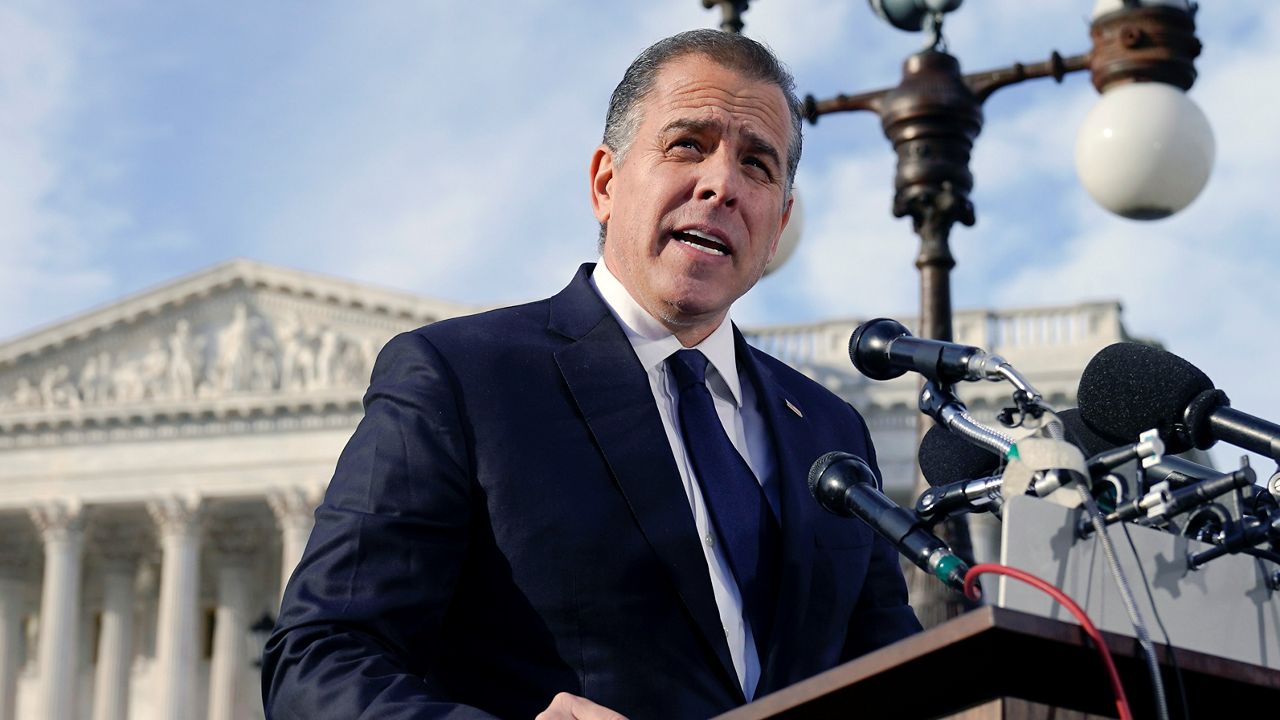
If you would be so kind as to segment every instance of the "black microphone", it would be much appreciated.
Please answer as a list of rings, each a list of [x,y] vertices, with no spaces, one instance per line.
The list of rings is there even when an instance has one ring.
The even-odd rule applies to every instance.
[[[1005,362],[997,356],[990,355],[980,348],[943,341],[913,337],[904,325],[892,319],[878,318],[863,323],[857,327],[850,338],[849,349],[850,358],[856,369],[869,378],[882,381],[899,377],[911,369],[940,384],[952,384],[959,381],[987,379],[992,368],[985,367],[989,358],[995,360],[997,366]]]
[[[944,542],[922,527],[921,519],[899,506],[877,489],[875,475],[863,460],[852,454],[836,451],[822,456],[812,464],[808,477],[808,485],[812,495],[824,509],[842,517],[861,519],[912,562],[956,591],[963,592],[964,578],[968,565],[954,554]]]
[[[1082,417],[1087,425],[1103,436],[1118,442],[1130,441],[1143,431],[1155,427],[1171,453],[1183,452],[1191,448],[1206,449],[1220,440],[1280,461],[1280,426],[1231,408],[1225,392],[1214,388],[1212,381],[1198,368],[1176,355],[1154,347],[1133,343],[1117,343],[1103,349],[1088,364],[1082,375],[1077,395]]]
[[[934,425],[922,439],[918,457],[921,472],[931,487],[917,498],[915,510],[917,514],[932,524],[958,512],[978,512],[989,511],[998,514],[1002,504],[1002,479],[999,474],[1002,466],[1001,458],[989,450],[978,446],[940,425]]]
[[[1070,408],[1057,413],[1063,423],[1069,439],[1073,440],[1089,457],[1089,468],[1096,476],[1099,471],[1109,471],[1127,462],[1136,460],[1135,445],[1119,445],[1097,434],[1084,421],[1078,409]],[[1163,455],[1158,463],[1142,469],[1147,486],[1167,481],[1174,489],[1220,476],[1221,472],[1174,455]]]
[[[1188,557],[1188,569],[1193,570],[1224,554],[1242,552],[1267,559],[1273,562],[1280,562],[1275,552],[1261,550],[1255,547],[1268,541],[1273,549],[1280,551],[1280,511],[1259,517],[1245,516],[1237,523],[1233,523],[1231,528],[1219,541],[1216,546],[1195,554]]]
[[[1254,484],[1257,476],[1245,460],[1241,468],[1176,490],[1166,487],[1157,487],[1140,497],[1119,506],[1102,520],[1106,525],[1143,518],[1149,521],[1166,520],[1208,502],[1221,495]],[[1091,529],[1083,525],[1081,534],[1086,536]]]
[[[930,486],[937,487],[955,482],[999,473],[1003,465],[1002,458],[990,449],[977,445],[958,434],[950,431],[944,426],[936,424],[926,432],[921,442],[918,455],[921,472]]]

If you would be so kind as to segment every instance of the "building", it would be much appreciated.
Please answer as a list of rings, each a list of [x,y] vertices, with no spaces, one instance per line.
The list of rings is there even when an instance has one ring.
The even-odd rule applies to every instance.
[[[361,399],[377,349],[398,331],[479,309],[237,259],[0,345],[0,720],[35,717],[113,719],[262,717],[250,625],[276,609],[282,586],[306,544],[312,517],[341,449],[361,416]],[[1098,349],[1126,337],[1116,302],[1055,308],[956,314],[956,340],[1001,353],[1030,377],[1056,407],[1071,404],[1081,368]],[[789,361],[862,409],[871,426],[890,491],[906,499],[914,471],[915,380],[874,383],[859,376],[849,363],[845,347],[856,320],[750,330],[751,342]],[[986,383],[963,389],[975,415],[991,417],[1008,399],[1007,387]]]

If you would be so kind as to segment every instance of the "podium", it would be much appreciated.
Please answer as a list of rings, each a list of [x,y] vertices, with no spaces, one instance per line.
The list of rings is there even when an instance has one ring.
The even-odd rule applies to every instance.
[[[769,695],[718,717],[722,720],[762,720],[766,718],[949,718],[978,719],[1117,717],[1114,700],[1102,661],[1079,625],[988,605]],[[1155,645],[1169,700],[1170,718],[1183,717],[1173,662],[1178,666],[1192,718],[1274,716],[1280,709],[1280,671],[1176,647],[1172,659],[1168,647]],[[1102,633],[1116,663],[1135,718],[1156,718],[1150,679],[1136,639],[1106,632]]]

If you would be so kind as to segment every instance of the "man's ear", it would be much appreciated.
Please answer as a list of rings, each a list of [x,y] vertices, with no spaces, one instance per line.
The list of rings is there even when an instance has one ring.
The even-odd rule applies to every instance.
[[[592,205],[596,219],[601,223],[607,223],[612,213],[612,182],[614,175],[614,152],[606,145],[602,144],[597,147],[592,156],[589,171]]]
[[[778,235],[774,239],[767,258],[766,265],[772,261],[778,251],[781,237],[787,226],[794,206],[794,195],[789,195],[786,200],[785,206]]]

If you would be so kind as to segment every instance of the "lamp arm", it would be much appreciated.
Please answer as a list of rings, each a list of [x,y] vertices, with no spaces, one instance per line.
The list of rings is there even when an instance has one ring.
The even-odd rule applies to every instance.
[[[981,104],[996,90],[1028,80],[1044,77],[1053,77],[1058,83],[1068,74],[1089,69],[1089,54],[1081,54],[1065,57],[1054,51],[1048,60],[1030,64],[1016,63],[1004,68],[973,73],[963,76],[963,81]],[[803,116],[812,124],[816,124],[818,117],[831,113],[865,111],[881,114],[883,99],[893,88],[886,88],[852,95],[839,94],[832,98],[818,100],[812,95],[806,96],[803,103]]]
[[[1030,64],[1015,63],[1009,67],[967,74],[963,79],[965,84],[981,103],[997,90],[1027,80],[1045,77],[1053,77],[1056,82],[1061,83],[1064,76],[1071,73],[1089,69],[1089,54],[1081,54],[1064,57],[1054,50],[1048,60]]]
[[[887,88],[853,95],[839,94],[833,98],[818,100],[811,94],[806,96],[803,102],[802,113],[809,123],[815,125],[819,116],[836,112],[869,111],[880,114],[884,96],[892,90]]]

